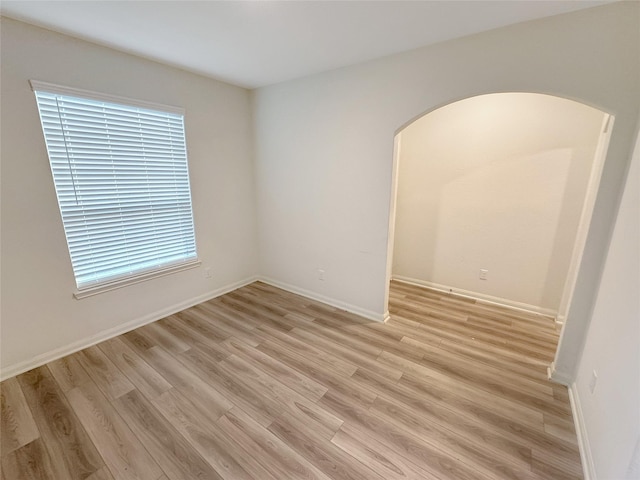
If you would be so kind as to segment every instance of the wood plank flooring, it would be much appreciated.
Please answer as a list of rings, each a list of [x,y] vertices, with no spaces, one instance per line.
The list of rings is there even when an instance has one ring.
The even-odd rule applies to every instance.
[[[258,480],[306,479],[361,480],[402,479],[476,480],[517,479],[579,480],[583,477],[566,387],[548,382],[545,370],[553,358],[558,336],[551,318],[502,308],[397,282],[391,286],[391,320],[383,325],[258,282],[3,382],[1,387],[1,474],[3,479],[109,480],[130,479],[167,480],[187,479]]]

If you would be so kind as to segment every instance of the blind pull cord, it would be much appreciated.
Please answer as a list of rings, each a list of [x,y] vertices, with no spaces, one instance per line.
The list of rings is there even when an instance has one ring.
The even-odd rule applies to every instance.
[[[76,205],[79,205],[78,197],[76,187],[75,179],[73,170],[71,166],[71,162],[67,142],[67,135],[63,123],[60,111],[59,98],[56,94],[55,98],[58,116],[59,118],[64,144],[67,157],[67,163],[71,177],[71,179]]]

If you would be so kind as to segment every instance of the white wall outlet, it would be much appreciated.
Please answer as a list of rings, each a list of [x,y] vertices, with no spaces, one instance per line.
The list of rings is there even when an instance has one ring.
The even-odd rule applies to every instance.
[[[595,370],[593,370],[591,378],[589,385],[590,392],[593,394],[595,390],[597,383],[598,378],[597,373]]]
[[[488,271],[487,269],[480,269],[479,274],[479,279],[484,280],[486,280],[487,279]]]
[[[323,281],[325,280],[324,276],[325,272],[324,269],[319,269],[317,270],[318,276],[318,280]]]
[[[204,277],[207,278],[212,278],[211,269],[212,268],[208,267],[204,269]]]

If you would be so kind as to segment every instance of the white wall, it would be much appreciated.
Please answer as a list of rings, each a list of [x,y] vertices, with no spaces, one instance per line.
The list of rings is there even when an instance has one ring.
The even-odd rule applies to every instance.
[[[388,253],[387,244],[392,176],[393,137],[403,126],[423,113],[460,99],[486,93],[517,91],[545,93],[582,101],[617,117],[576,288],[565,327],[565,341],[555,367],[573,377],[576,357],[582,345],[585,321],[591,309],[623,177],[631,149],[640,94],[640,2],[621,2],[513,26],[261,89],[255,95],[256,164],[261,272],[271,278],[380,316],[384,313]],[[317,279],[317,268],[325,269],[325,281]]]
[[[1,200],[2,326],[1,361],[3,377],[29,365],[45,362],[49,357],[121,329],[203,297],[211,296],[219,289],[256,275],[257,260],[252,140],[251,104],[249,91],[4,18],[2,22]],[[185,121],[198,253],[204,267],[210,267],[214,278],[205,280],[202,268],[189,270],[81,300],[71,297],[75,286],[34,96],[28,82],[29,78],[57,84],[186,108]]]
[[[400,133],[401,141],[393,265],[393,277],[466,291],[509,303],[524,304],[540,310],[557,313],[565,282],[604,115],[600,111],[576,102],[546,95],[521,93],[506,93],[474,97],[445,106],[417,120]],[[479,278],[479,269],[489,270],[486,281]]]
[[[640,479],[640,250],[640,141],[638,141],[628,176],[604,270],[575,383],[571,388],[578,411],[584,441],[590,448],[588,465],[595,467],[593,479],[604,480]],[[594,393],[590,392],[589,386],[594,369],[597,373],[597,383]]]

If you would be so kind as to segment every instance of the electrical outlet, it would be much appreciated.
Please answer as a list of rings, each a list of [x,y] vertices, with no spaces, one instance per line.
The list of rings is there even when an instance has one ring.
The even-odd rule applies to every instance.
[[[212,268],[208,267],[204,269],[204,277],[207,278],[212,278],[211,269]]]
[[[595,370],[593,370],[591,378],[589,385],[590,392],[593,394],[595,390],[597,383],[598,378],[597,373]]]
[[[487,269],[480,269],[479,275],[479,279],[484,280],[486,280],[487,279],[488,271]]]
[[[318,276],[318,280],[323,281],[325,280],[324,276],[325,272],[323,269],[319,269],[317,270]]]

